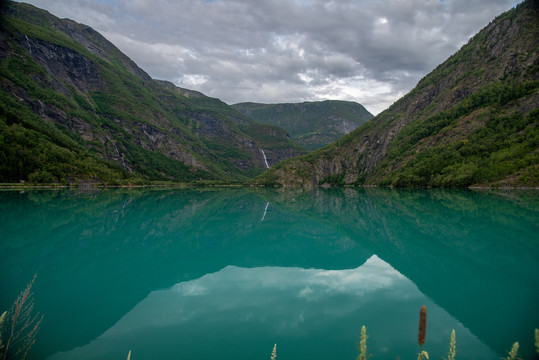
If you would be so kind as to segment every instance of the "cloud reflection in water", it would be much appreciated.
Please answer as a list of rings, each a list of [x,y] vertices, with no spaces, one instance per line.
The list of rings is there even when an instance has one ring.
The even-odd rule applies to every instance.
[[[152,292],[113,326],[90,344],[65,353],[56,354],[49,359],[101,359],[96,354],[103,353],[103,358],[112,358],[120,345],[143,354],[157,351],[160,358],[177,358],[173,347],[181,347],[184,359],[193,356],[200,358],[227,358],[264,355],[264,339],[269,342],[280,340],[283,351],[294,351],[289,348],[295,345],[302,351],[310,348],[302,342],[312,342],[315,348],[325,338],[336,337],[348,348],[342,358],[354,358],[356,336],[361,325],[366,323],[371,333],[371,351],[376,357],[413,354],[418,304],[428,303],[431,323],[442,322],[443,326],[433,325],[429,334],[432,345],[439,341],[440,348],[445,347],[449,323],[461,337],[460,343],[472,342],[474,347],[484,354],[494,355],[444,310],[429,302],[413,283],[374,254],[366,263],[356,269],[344,270],[330,270],[272,267],[244,268],[228,266],[218,272],[206,275],[198,279],[177,284],[170,288]],[[205,343],[218,341],[214,355]],[[406,337],[391,334],[391,328],[412,336]],[[156,345],[155,339],[164,337],[165,333],[169,339]],[[317,349],[321,359],[325,355],[323,350]],[[222,334],[213,338],[213,332]],[[382,319],[381,314],[389,315]]]

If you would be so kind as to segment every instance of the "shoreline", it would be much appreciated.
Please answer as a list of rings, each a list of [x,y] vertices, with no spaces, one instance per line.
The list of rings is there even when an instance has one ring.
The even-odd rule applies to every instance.
[[[123,185],[109,185],[101,183],[81,183],[68,185],[56,183],[49,184],[15,183],[0,183],[0,190],[32,190],[79,189],[124,189],[147,188],[202,188],[206,187],[237,188],[276,188],[272,186],[266,186],[257,184],[243,183],[172,183],[129,184]],[[359,186],[328,187],[334,189],[338,189],[355,188],[359,189],[364,188],[378,188],[418,190],[423,189],[467,190],[539,190],[539,187],[511,186],[484,186],[476,185],[456,188],[430,187],[423,188],[417,187],[403,187],[403,188],[387,186],[367,185]],[[317,188],[326,189],[322,186],[317,186]],[[277,187],[278,188],[290,188],[290,187]],[[302,187],[291,187],[292,189]]]

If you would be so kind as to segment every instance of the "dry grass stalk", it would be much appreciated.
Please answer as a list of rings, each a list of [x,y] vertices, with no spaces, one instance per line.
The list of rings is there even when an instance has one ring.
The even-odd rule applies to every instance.
[[[17,298],[10,309],[7,313],[5,323],[2,328],[6,327],[6,342],[3,349],[2,358],[4,360],[18,358],[25,359],[29,351],[35,342],[35,338],[39,329],[43,316],[38,313],[34,313],[34,305],[33,294],[31,290],[36,278],[36,274],[23,292]]]
[[[447,360],[453,360],[455,359],[456,351],[456,343],[455,330],[453,329],[451,333],[450,340],[448,357]]]
[[[131,358],[131,350],[130,350],[127,357],[127,360],[130,360]]]
[[[7,313],[8,312],[4,312],[0,317],[0,356],[2,353],[3,355],[2,350],[4,347],[3,342],[2,344],[4,329],[3,331],[4,327],[5,320]]]
[[[536,352],[539,353],[539,329],[535,329],[535,342]]]
[[[427,317],[426,309],[426,305],[422,305],[420,311],[419,329],[418,336],[418,342],[419,346],[421,346],[425,343],[426,333],[426,315]]]
[[[273,348],[273,350],[271,356],[271,360],[275,360],[277,356],[276,353],[276,345],[277,347],[276,343]]]
[[[421,351],[418,355],[418,360],[426,359],[428,360],[429,358],[429,356],[427,352],[425,351]]]
[[[367,340],[367,336],[366,327],[364,326],[363,325],[361,329],[360,342],[358,346],[356,342],[356,347],[358,348],[359,354],[356,359],[357,360],[367,360],[369,356],[367,354],[367,343],[366,345]]]
[[[517,342],[515,342],[512,347],[510,353],[509,351],[507,358],[506,356],[506,360],[513,360],[517,359],[517,356],[519,347],[519,343]]]

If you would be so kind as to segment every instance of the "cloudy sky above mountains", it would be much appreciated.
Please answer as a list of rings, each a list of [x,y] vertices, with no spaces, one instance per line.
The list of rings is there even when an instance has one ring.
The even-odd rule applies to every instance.
[[[357,101],[376,115],[414,87],[419,80],[456,51],[497,15],[515,6],[519,0],[221,0],[24,0],[55,15],[89,25],[104,35],[154,78],[169,80],[181,87],[197,90],[209,96],[217,97],[229,104],[248,101],[268,103],[311,101],[333,99]]]

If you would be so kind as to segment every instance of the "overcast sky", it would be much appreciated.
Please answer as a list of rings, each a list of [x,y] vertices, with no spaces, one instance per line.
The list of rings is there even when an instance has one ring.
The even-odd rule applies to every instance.
[[[181,87],[197,90],[230,104],[249,101],[268,103],[313,101],[329,99],[358,101],[374,114],[379,113],[414,87],[419,80],[456,51],[496,16],[516,5],[517,0],[33,0],[27,1],[62,18],[66,17],[93,27],[112,42],[154,78],[168,80]]]

